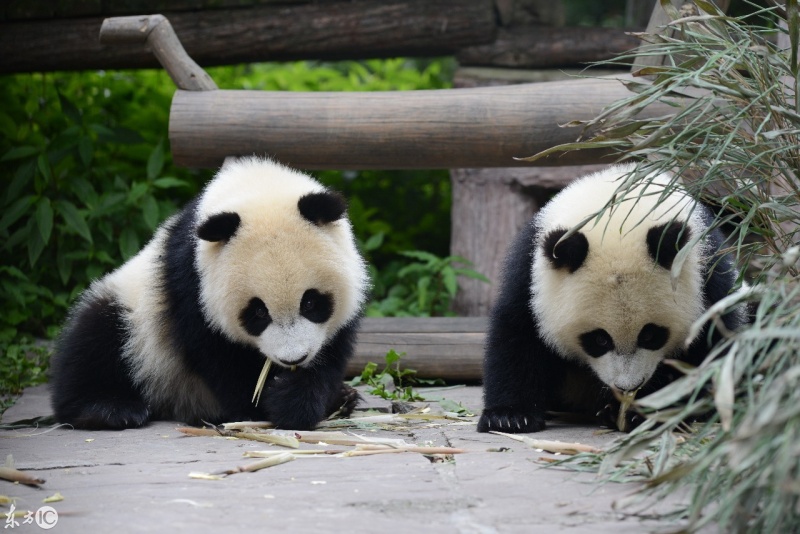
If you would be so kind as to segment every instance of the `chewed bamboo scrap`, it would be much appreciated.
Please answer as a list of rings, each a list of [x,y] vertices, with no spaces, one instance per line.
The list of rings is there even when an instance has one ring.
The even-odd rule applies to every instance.
[[[14,466],[13,456],[9,454],[6,459],[5,465],[0,466],[0,479],[16,482],[26,485],[37,487],[40,485],[45,483],[45,480],[35,477],[17,469]]]
[[[254,472],[263,469],[286,463],[295,459],[294,453],[284,452],[279,454],[268,457],[252,463],[229,470],[213,473],[215,475],[228,475],[245,472]]]
[[[416,446],[394,447],[386,445],[374,444],[363,444],[356,445],[354,450],[345,452],[340,455],[343,457],[348,457],[363,456],[381,454],[404,453],[409,452],[430,455],[439,454],[444,455],[459,454],[467,452],[467,450],[450,447],[434,447]]]
[[[504,436],[524,443],[529,446],[535,449],[540,449],[547,452],[559,454],[576,454],[585,452],[590,453],[600,453],[602,450],[592,446],[578,443],[563,442],[551,440],[544,440],[529,438],[529,437],[495,431],[491,431],[491,433]]]
[[[214,436],[233,437],[239,439],[245,439],[273,444],[290,448],[299,448],[299,443],[298,439],[290,435],[261,432],[237,432],[221,429],[212,429],[189,427],[180,427],[175,429],[186,435],[193,436]]]
[[[293,451],[290,453],[298,457],[303,457],[330,456],[343,453],[348,451],[343,450],[323,449],[300,449]],[[263,450],[261,451],[245,451],[243,455],[244,457],[253,458],[267,458],[279,455],[280,454],[285,454],[285,451],[271,450]]]
[[[234,430],[257,429],[269,429],[274,428],[274,424],[268,421],[242,421],[240,422],[236,422],[224,423],[221,425],[224,430]]]

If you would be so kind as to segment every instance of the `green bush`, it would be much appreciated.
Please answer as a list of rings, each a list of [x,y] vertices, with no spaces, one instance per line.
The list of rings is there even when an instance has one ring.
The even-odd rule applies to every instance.
[[[5,186],[0,201],[0,236],[4,258],[0,264],[0,354],[26,354],[34,338],[53,338],[71,302],[91,281],[121,264],[146,242],[158,224],[199,191],[213,171],[193,171],[173,166],[167,139],[168,117],[174,84],[162,70],[141,70],[11,75],[0,78],[0,172]],[[324,172],[317,173],[321,180],[342,191],[349,199],[355,232],[376,273],[396,273],[400,251],[420,249],[444,256],[448,249],[450,193],[447,171],[397,172]],[[359,62],[266,64],[213,68],[209,72],[221,88],[236,89],[334,91],[444,88],[450,85],[452,62],[394,59]],[[17,372],[16,358],[0,357],[0,396],[20,388],[7,378]]]

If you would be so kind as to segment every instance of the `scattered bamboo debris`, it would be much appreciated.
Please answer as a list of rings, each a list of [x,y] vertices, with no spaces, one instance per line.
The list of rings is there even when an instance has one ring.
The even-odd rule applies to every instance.
[[[551,440],[545,440],[535,439],[525,436],[495,431],[491,431],[491,433],[504,436],[524,443],[532,448],[555,454],[565,454],[572,455],[585,452],[590,453],[601,453],[601,449],[588,445],[577,443],[564,442]]]
[[[212,476],[227,476],[240,473],[249,472],[253,472],[285,463],[293,460],[296,458],[294,454],[287,452],[282,452],[279,454],[270,456],[244,466],[240,466],[232,469],[211,473]]]
[[[37,478],[15,468],[13,457],[10,453],[6,458],[5,464],[0,467],[0,479],[2,479],[27,485],[37,487],[45,483],[45,480]]]
[[[43,503],[51,503],[60,502],[64,500],[64,496],[59,492],[56,492],[55,494],[42,500]]]
[[[255,429],[246,429],[253,430],[248,432],[242,431],[236,432],[215,426],[214,428],[179,427],[177,430],[182,433],[189,436],[213,436],[230,437],[240,439],[245,439],[273,444],[289,448],[299,448],[299,442],[296,438],[290,435],[286,435],[262,432],[256,432]]]
[[[226,430],[225,425],[209,428],[179,427],[178,431],[188,436],[222,436],[232,438],[250,439],[275,445],[292,448],[292,452],[277,450],[245,451],[244,458],[261,458],[257,462],[214,473],[192,472],[188,475],[191,479],[218,480],[233,474],[251,472],[285,463],[298,458],[327,457],[335,457],[339,458],[385,454],[408,453],[417,453],[429,458],[449,457],[469,451],[452,447],[418,446],[397,438],[368,437],[336,430],[292,431],[265,429],[255,429],[248,426],[236,424],[232,426],[243,430]],[[320,445],[326,448],[300,449],[299,443]],[[343,450],[342,446],[354,447]],[[327,448],[335,445],[336,449]]]

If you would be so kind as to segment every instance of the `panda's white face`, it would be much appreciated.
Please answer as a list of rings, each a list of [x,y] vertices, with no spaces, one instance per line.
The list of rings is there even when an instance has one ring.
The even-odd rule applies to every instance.
[[[564,240],[566,231],[600,209],[616,190],[615,179],[624,174],[626,169],[614,168],[580,180],[555,197],[536,218],[539,229],[532,268],[531,307],[545,341],[564,357],[584,362],[605,384],[622,391],[636,390],[650,379],[661,361],[674,356],[682,349],[692,324],[703,311],[702,291],[701,246],[693,247],[673,287],[670,269],[677,250],[686,244],[699,223],[692,212],[690,199],[681,193],[672,193],[675,199],[664,202],[665,208],[651,213],[656,196],[643,196],[604,216],[596,225],[591,223]],[[640,191],[633,191],[631,198],[637,198]]]
[[[247,159],[224,167],[204,192],[197,210],[198,234],[196,264],[200,277],[200,300],[206,320],[230,339],[256,348],[275,363],[285,366],[311,366],[322,347],[338,330],[359,314],[368,284],[365,265],[356,248],[342,197],[328,191],[308,176],[267,161]]]

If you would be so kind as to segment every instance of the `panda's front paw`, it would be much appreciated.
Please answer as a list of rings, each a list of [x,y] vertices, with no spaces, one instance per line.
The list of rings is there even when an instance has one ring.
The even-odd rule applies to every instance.
[[[335,413],[337,417],[346,418],[350,417],[362,398],[358,391],[355,388],[343,382],[341,388],[335,392],[332,401],[325,416],[329,417]]]
[[[510,408],[492,408],[490,409],[484,409],[478,423],[477,432],[500,431],[510,433],[520,433],[539,432],[545,428],[545,422],[544,415],[540,413],[530,412],[523,412]]]

